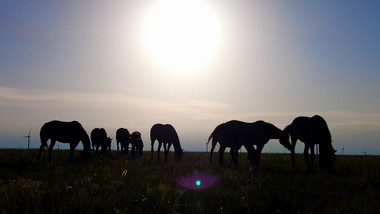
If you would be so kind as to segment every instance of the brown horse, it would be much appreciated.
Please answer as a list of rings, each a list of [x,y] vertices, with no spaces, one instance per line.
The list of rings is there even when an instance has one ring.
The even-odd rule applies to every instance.
[[[258,121],[251,123],[242,122],[242,121],[233,120],[228,122],[218,125],[215,129],[211,134],[208,140],[209,142],[212,138],[212,146],[210,156],[210,161],[212,164],[212,157],[215,146],[218,141],[220,145],[219,154],[219,161],[220,165],[223,165],[223,158],[224,152],[227,147],[231,148],[230,152],[232,157],[232,161],[237,165],[237,152],[243,145],[247,150],[252,163],[259,165],[260,160],[261,152],[265,144],[271,139],[279,139],[280,143],[286,148],[290,149],[290,145],[288,137],[284,132],[273,125],[269,123],[262,121]],[[257,149],[254,148],[253,145],[257,145]]]
[[[322,171],[327,170],[325,171],[331,172],[333,169],[333,164],[336,159],[335,151],[332,146],[331,135],[326,122],[320,115],[316,115],[312,117],[305,117],[303,116],[295,118],[291,124],[287,126],[284,130],[286,133],[290,134],[291,138],[291,153],[292,167],[295,167],[295,163],[294,159],[295,153],[295,146],[298,139],[305,144],[304,155],[308,168],[313,172],[313,165],[315,157],[314,150],[314,146],[319,143],[319,149],[320,153],[319,160],[319,166]],[[309,161],[308,149],[310,149],[311,156]]]
[[[51,121],[44,124],[40,130],[40,134],[41,144],[39,152],[38,159],[39,160],[42,152],[45,147],[47,147],[47,142],[50,138],[51,143],[48,149],[49,151],[49,161],[51,161],[51,156],[52,150],[57,140],[58,141],[64,143],[70,143],[70,160],[74,159],[73,158],[74,151],[76,147],[79,143],[81,141],[83,145],[83,150],[81,154],[82,158],[89,158],[91,153],[90,140],[86,132],[80,123],[76,121],[69,122],[55,121]]]
[[[116,132],[117,150],[120,155],[124,154],[128,154],[128,148],[130,141],[130,135],[129,131],[125,128],[119,128]],[[120,154],[119,152],[119,143],[121,148],[121,150]]]
[[[163,143],[164,146],[165,162],[167,162],[167,159],[168,153],[172,144],[174,148],[175,152],[174,156],[177,161],[180,161],[183,155],[183,151],[181,147],[179,139],[176,131],[172,125],[168,124],[162,125],[164,124],[157,124],[153,125],[150,131],[151,145],[151,159],[153,159],[154,145],[155,140],[157,140],[159,144],[158,147],[158,162],[160,158],[160,149]],[[168,147],[165,146],[168,144]]]

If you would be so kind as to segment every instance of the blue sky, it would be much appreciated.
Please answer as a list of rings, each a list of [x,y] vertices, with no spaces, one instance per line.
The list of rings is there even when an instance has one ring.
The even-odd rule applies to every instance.
[[[94,127],[104,127],[111,137],[115,137],[115,130],[120,127],[141,131],[146,149],[150,149],[149,130],[154,123],[171,123],[176,128],[185,150],[203,150],[208,136],[218,124],[234,119],[250,122],[262,120],[272,123],[282,129],[297,116],[319,114],[325,118],[332,133],[334,147],[340,151],[343,147],[346,154],[380,154],[380,12],[380,3],[376,1],[294,1],[290,2],[236,1],[200,1],[199,5],[183,1],[191,11],[174,7],[171,1],[0,1],[0,147],[24,147],[27,141],[21,138],[32,128],[32,146],[39,147],[39,129],[45,122],[55,119],[68,121],[79,120],[89,133]],[[163,34],[170,30],[171,41],[157,40],[158,36],[147,37],[146,33],[154,27],[146,23],[154,23],[158,29],[166,29]],[[183,67],[164,64],[152,52],[171,57],[176,61],[184,62]],[[277,141],[269,141],[263,152],[287,152]],[[162,49],[150,50],[146,41],[161,42],[176,53]],[[176,41],[176,29],[181,29],[193,36]],[[172,17],[160,17],[158,8],[171,8]],[[208,58],[199,62],[194,60],[205,51],[210,51]],[[162,22],[152,22],[149,17],[160,20],[168,20],[173,26]],[[297,147],[299,152],[304,148],[300,142]],[[203,38],[193,41],[199,34]],[[216,44],[206,49],[209,43]],[[205,22],[193,23],[197,19]],[[188,65],[198,65],[190,69]]]

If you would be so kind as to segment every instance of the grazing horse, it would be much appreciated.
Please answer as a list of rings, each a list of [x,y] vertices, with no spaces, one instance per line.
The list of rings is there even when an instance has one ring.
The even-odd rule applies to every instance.
[[[151,159],[153,159],[154,145],[155,140],[157,140],[159,144],[158,147],[158,162],[160,158],[160,149],[163,142],[164,148],[165,158],[165,162],[167,162],[167,159],[168,153],[172,144],[174,148],[175,152],[174,156],[177,161],[180,161],[183,155],[183,151],[181,147],[179,139],[176,131],[172,125],[168,124],[162,125],[164,124],[157,124],[153,125],[150,131],[151,145]],[[166,147],[166,144],[168,144],[168,147]]]
[[[64,143],[70,143],[70,160],[74,159],[73,158],[74,151],[76,147],[79,143],[81,141],[83,145],[83,150],[81,154],[82,158],[89,158],[91,153],[90,140],[86,132],[80,123],[76,121],[69,122],[55,121],[51,121],[46,123],[41,127],[40,134],[41,144],[38,157],[38,161],[40,159],[43,149],[48,146],[46,142],[50,139],[51,143],[48,149],[49,153],[49,161],[51,161],[51,156],[52,150],[57,140],[58,141]]]
[[[111,152],[111,146],[113,138],[107,137],[106,146],[106,152]]]
[[[298,139],[305,144],[304,155],[306,162],[308,168],[313,172],[313,165],[315,157],[314,150],[314,145],[319,144],[320,157],[319,158],[319,166],[322,171],[327,170],[325,171],[331,172],[333,169],[333,164],[336,159],[335,154],[336,150],[334,150],[332,146],[331,135],[326,122],[320,115],[316,115],[312,117],[305,117],[303,116],[295,118],[291,124],[287,126],[284,130],[286,133],[290,134],[291,138],[291,153],[292,167],[296,166],[295,165],[294,157],[295,155],[295,146]],[[310,149],[311,156],[309,161],[308,149]]]
[[[93,150],[97,149],[96,150],[97,155],[99,147],[101,147],[101,153],[104,154],[105,154],[107,150],[107,146],[109,139],[107,138],[107,134],[104,128],[94,128],[91,133],[91,137],[92,145]]]
[[[130,140],[130,135],[129,131],[125,128],[119,128],[116,132],[117,150],[120,155],[124,154],[128,154],[128,148]],[[121,150],[120,154],[119,152],[119,145],[120,143]]]
[[[130,141],[132,145],[132,156],[134,156],[136,152],[138,156],[142,156],[143,142],[141,138],[141,133],[137,131],[136,131],[132,133],[130,137]]]
[[[281,144],[288,149],[290,149],[290,145],[288,137],[284,132],[273,125],[269,123],[262,121],[258,121],[251,123],[242,122],[242,121],[233,120],[228,122],[218,125],[209,137],[208,142],[212,139],[212,146],[210,156],[210,161],[212,164],[212,157],[215,146],[218,141],[220,145],[219,154],[219,161],[220,165],[223,165],[223,157],[226,146],[231,148],[232,163],[233,161],[237,166],[237,153],[241,146],[243,146],[247,149],[251,163],[259,165],[260,160],[261,152],[265,144],[271,139],[279,139],[280,143]],[[257,146],[256,150],[253,145]]]

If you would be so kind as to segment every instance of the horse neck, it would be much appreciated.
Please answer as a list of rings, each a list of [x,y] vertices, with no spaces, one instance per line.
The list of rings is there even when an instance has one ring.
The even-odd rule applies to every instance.
[[[175,140],[173,143],[173,146],[175,150],[175,152],[179,151],[183,151],[182,150],[179,140]]]
[[[287,125],[283,131],[285,134],[289,134],[291,130],[291,125],[288,125],[288,127]]]
[[[283,131],[278,128],[274,126],[270,129],[269,134],[269,138],[272,139],[280,139],[283,132]]]
[[[90,141],[89,136],[85,133],[82,137],[82,141],[81,139],[83,146],[83,148],[86,149],[90,149]]]
[[[330,151],[333,151],[333,146],[332,148],[331,140],[327,139],[326,141],[321,141],[319,144],[319,148],[321,155]]]

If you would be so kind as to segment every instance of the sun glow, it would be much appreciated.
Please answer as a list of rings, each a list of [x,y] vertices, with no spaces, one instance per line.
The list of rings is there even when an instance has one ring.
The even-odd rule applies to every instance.
[[[216,52],[220,38],[220,24],[214,13],[210,9],[207,5],[197,0],[164,0],[155,5],[149,12],[144,27],[144,43],[151,56],[155,60],[166,69],[177,71],[193,71],[200,68],[205,65]]]

